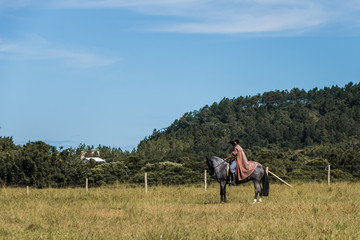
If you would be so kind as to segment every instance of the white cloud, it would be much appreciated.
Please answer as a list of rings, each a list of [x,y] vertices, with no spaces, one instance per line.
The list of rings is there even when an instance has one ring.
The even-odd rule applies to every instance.
[[[343,24],[357,27],[360,20],[360,0],[354,0],[345,1],[341,0],[64,0],[60,1],[56,0],[25,0],[24,6],[31,4],[54,9],[64,8],[85,9],[125,8],[144,15],[167,16],[172,17],[160,26],[158,20],[151,30],[158,31],[178,32],[185,33],[215,33],[222,34],[245,33],[281,33],[310,30],[327,25],[340,22]],[[20,1],[0,0],[0,7],[8,5],[21,6]]]
[[[6,53],[14,51],[16,49],[16,45],[14,44],[12,44],[4,43],[0,41],[0,53]]]
[[[0,53],[6,53],[6,55],[1,55],[1,60],[17,59],[28,60],[26,59],[35,60],[48,60],[59,61],[68,66],[84,68],[98,67],[110,65],[114,64],[122,60],[121,58],[110,57],[99,54],[89,52],[81,51],[74,51],[68,48],[58,47],[51,44],[48,40],[41,37],[42,36],[34,35],[26,41],[21,42],[14,44],[4,43],[0,41]]]
[[[58,7],[69,8],[108,8],[131,7],[141,7],[148,6],[146,7],[157,6],[178,6],[176,7],[187,5],[191,6],[199,2],[209,2],[206,0],[64,0],[62,1],[57,1],[51,2],[52,6]]]
[[[223,12],[215,12],[209,17],[205,17],[188,22],[175,24],[161,28],[159,30],[176,32],[191,33],[254,33],[291,31],[319,26],[327,21],[327,16],[319,6],[307,6],[305,7],[291,8],[285,7],[278,9],[258,9],[255,11],[250,11],[227,9],[223,10]]]
[[[35,1],[33,0],[0,0],[0,9],[14,9],[21,8],[33,5]]]
[[[164,23],[162,27],[154,26],[153,30],[186,33],[217,33],[222,34],[245,33],[259,33],[284,32],[311,29],[325,25],[333,22],[342,21],[343,17],[356,10],[359,5],[359,0],[352,0],[351,3],[338,0],[73,0],[53,2],[53,7],[72,8],[128,8],[143,14],[151,15],[174,16],[179,18],[168,23]],[[354,19],[352,18],[353,24],[357,23],[358,18]]]
[[[96,54],[91,53],[79,52],[72,51],[65,49],[48,49],[47,51],[43,52],[42,57],[50,59],[59,59],[61,60],[68,65],[73,66],[75,66],[85,68],[105,66],[114,64],[122,60],[118,58],[112,58]]]

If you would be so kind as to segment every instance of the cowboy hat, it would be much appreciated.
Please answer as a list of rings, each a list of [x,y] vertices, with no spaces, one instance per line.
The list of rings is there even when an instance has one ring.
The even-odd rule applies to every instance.
[[[233,139],[231,140],[227,143],[231,143],[235,142],[237,145],[239,142],[239,140],[237,139]]]

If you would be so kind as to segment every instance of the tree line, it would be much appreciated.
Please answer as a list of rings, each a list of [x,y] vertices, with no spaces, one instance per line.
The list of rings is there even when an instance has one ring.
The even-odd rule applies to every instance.
[[[84,184],[84,179],[88,178],[90,183],[97,186],[116,182],[139,183],[143,182],[143,173],[147,171],[149,184],[183,184],[201,182],[205,167],[204,162],[205,157],[214,155],[225,158],[232,150],[228,141],[233,138],[238,138],[249,160],[258,161],[286,180],[319,181],[326,178],[327,166],[331,165],[331,172],[333,180],[360,180],[360,85],[351,82],[343,87],[334,86],[306,91],[295,88],[289,91],[271,91],[256,95],[230,99],[224,98],[220,102],[205,106],[199,110],[186,113],[165,129],[157,130],[140,142],[136,150],[131,152],[100,145],[96,147],[82,144],[75,148],[56,148],[43,142],[30,142],[22,146],[14,144],[12,137],[0,137],[0,184],[19,186],[54,187],[80,186]],[[83,152],[98,150],[102,158],[106,159],[106,163],[96,164],[93,160],[85,164],[80,158]]]

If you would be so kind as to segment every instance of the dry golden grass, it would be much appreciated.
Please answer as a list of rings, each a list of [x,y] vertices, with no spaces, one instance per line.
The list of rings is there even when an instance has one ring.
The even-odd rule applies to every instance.
[[[149,192],[145,193],[143,188],[126,185],[119,185],[97,188],[90,188],[87,194],[84,189],[30,189],[30,195],[26,196],[26,190],[18,188],[0,188],[0,239],[360,239],[360,183],[338,183],[329,187],[324,184],[315,183],[303,184],[294,184],[293,190],[284,185],[272,184],[270,188],[270,196],[263,199],[262,203],[253,204],[253,187],[250,183],[235,187],[228,188],[228,203],[219,205],[219,185],[214,183],[205,193],[201,185],[191,186],[149,187]]]

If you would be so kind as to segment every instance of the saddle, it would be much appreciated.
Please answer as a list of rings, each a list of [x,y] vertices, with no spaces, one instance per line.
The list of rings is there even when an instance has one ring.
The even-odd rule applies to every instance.
[[[231,176],[230,175],[230,165],[231,164],[227,163],[227,177]]]

